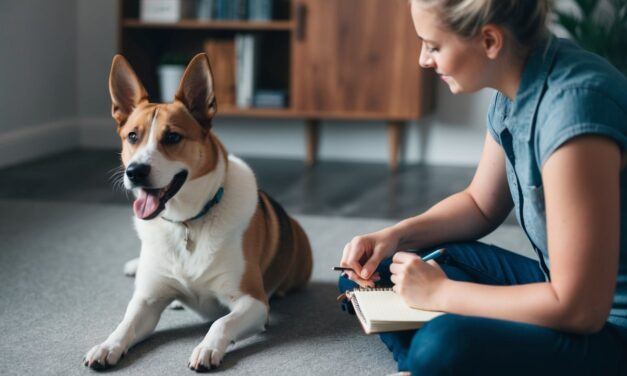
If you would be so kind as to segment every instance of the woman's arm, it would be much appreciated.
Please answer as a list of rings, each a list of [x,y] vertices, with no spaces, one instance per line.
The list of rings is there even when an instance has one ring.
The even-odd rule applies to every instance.
[[[446,242],[478,238],[490,232],[503,222],[513,205],[507,182],[505,168],[505,157],[501,147],[486,133],[485,143],[480,162],[474,177],[468,188],[443,200],[421,215],[402,221],[395,225],[373,233],[354,237],[344,248],[341,265],[353,268],[357,273],[348,272],[348,276],[363,287],[373,287],[375,282],[370,278],[383,258],[391,257],[398,249],[425,248]]]
[[[392,228],[399,234],[399,249],[420,248],[426,248],[447,242],[477,239],[491,232],[503,222],[513,207],[512,199],[508,186],[505,167],[505,156],[503,150],[494,140],[491,135],[486,134],[482,155],[476,172],[471,183],[468,188],[443,200],[421,215],[401,221]]]
[[[395,255],[394,280],[397,290],[410,305],[466,315],[480,316],[529,323],[571,332],[588,333],[600,330],[606,321],[611,305],[617,276],[620,241],[619,227],[620,215],[619,209],[621,156],[618,146],[609,139],[595,136],[578,137],[560,147],[547,161],[542,169],[547,217],[548,246],[551,265],[551,282],[512,286],[490,286],[448,280],[438,268],[420,261],[406,253]]]

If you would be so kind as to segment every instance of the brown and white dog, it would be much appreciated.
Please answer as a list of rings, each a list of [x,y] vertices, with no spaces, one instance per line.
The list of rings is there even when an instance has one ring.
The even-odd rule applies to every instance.
[[[195,371],[206,371],[219,365],[229,344],[264,330],[269,314],[268,297],[302,287],[308,282],[312,267],[311,249],[306,235],[297,222],[286,215],[282,208],[266,194],[258,190],[254,174],[244,162],[228,153],[211,129],[212,119],[216,112],[212,75],[208,58],[205,54],[198,54],[190,61],[172,104],[149,104],[146,91],[129,64],[122,56],[114,56],[109,79],[109,88],[112,100],[112,114],[118,125],[117,129],[123,145],[121,156],[125,170],[124,185],[137,196],[133,204],[136,229],[142,244],[137,269],[134,293],[122,321],[104,342],[92,348],[85,356],[84,364],[92,368],[102,368],[115,365],[131,346],[146,338],[154,329],[164,308],[175,300],[213,322],[206,336],[192,352],[188,365]]]

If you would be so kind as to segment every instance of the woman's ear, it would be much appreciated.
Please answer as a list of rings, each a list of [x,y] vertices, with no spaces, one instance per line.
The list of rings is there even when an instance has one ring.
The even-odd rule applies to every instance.
[[[505,40],[505,30],[501,27],[494,24],[487,24],[482,27],[480,33],[481,43],[484,50],[488,58],[493,60],[497,58],[503,49]]]

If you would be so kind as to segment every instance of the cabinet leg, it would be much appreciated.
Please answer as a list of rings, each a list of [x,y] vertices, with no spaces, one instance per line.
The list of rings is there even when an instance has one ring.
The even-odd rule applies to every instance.
[[[391,171],[397,171],[399,164],[399,158],[405,125],[405,122],[397,121],[391,121],[387,123],[387,128],[389,148],[389,159],[388,163]]]
[[[319,130],[320,120],[308,119],[305,121],[306,143],[306,158],[305,162],[308,167],[312,166],[316,163],[319,135]]]

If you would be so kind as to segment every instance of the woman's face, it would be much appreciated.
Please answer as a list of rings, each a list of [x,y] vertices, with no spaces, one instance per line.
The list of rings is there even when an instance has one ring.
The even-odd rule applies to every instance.
[[[490,61],[486,56],[479,37],[469,40],[462,39],[456,34],[443,29],[436,13],[412,1],[411,12],[414,26],[418,36],[422,41],[422,47],[418,64],[424,68],[433,68],[454,94],[477,91],[487,86],[488,68]]]

